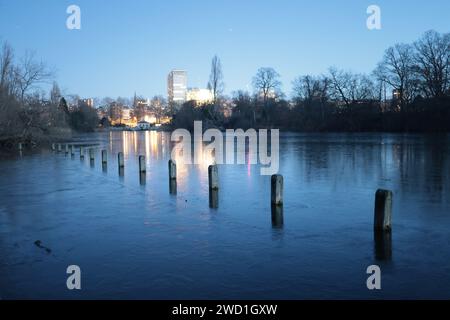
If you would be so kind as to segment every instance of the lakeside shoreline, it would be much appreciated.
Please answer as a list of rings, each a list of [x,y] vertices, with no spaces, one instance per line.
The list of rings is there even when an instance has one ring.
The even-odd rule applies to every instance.
[[[163,130],[131,130],[106,128],[104,129],[97,129],[91,132],[72,132],[71,136],[62,137],[60,136],[47,136],[43,139],[37,140],[9,139],[0,139],[0,156],[10,156],[20,151],[17,144],[21,143],[24,150],[36,150],[51,149],[51,144],[54,143],[68,144],[84,146],[89,146],[93,144],[85,144],[77,138],[81,135],[94,135],[98,133],[117,132],[145,132],[150,131],[168,133],[170,133],[177,129],[166,128]],[[284,129],[279,129],[280,137],[284,135],[298,134],[313,135],[322,135],[325,137],[331,135],[344,135],[348,136],[369,135],[387,135],[402,136],[406,135],[411,136],[438,137],[449,136],[450,132],[409,132],[387,131],[300,131]],[[213,128],[218,129],[224,134],[227,130],[237,130],[240,128],[234,129],[231,128],[225,129]],[[254,129],[257,131],[263,129],[271,130],[278,128],[263,127]],[[204,128],[203,133],[208,129],[213,129],[211,128]],[[192,134],[194,131],[187,130]]]

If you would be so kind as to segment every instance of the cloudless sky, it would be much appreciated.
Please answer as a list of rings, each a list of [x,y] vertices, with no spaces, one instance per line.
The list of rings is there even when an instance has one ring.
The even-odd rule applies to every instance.
[[[32,50],[50,66],[56,70],[56,79],[65,94],[76,93],[83,97],[131,96],[135,93],[148,97],[159,94],[166,96],[167,74],[172,69],[187,69],[189,87],[206,87],[209,75],[211,58],[216,53],[221,58],[227,94],[239,89],[251,89],[251,79],[259,67],[271,66],[280,73],[284,92],[290,95],[292,80],[299,75],[325,73],[330,65],[358,72],[371,72],[387,47],[399,42],[411,43],[431,28],[439,32],[450,32],[450,0],[412,0],[314,0],[163,0],[0,0],[0,40],[10,42],[18,58],[28,49]],[[366,26],[367,7],[372,4],[380,5],[382,29],[369,31]],[[66,29],[67,7],[73,3],[81,8],[81,30]]]

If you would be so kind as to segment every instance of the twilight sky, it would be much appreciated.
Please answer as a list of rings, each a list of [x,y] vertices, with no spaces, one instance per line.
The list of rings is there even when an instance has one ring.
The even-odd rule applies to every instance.
[[[413,42],[426,30],[434,29],[440,32],[450,32],[450,0],[373,0],[369,1],[361,0],[276,0],[157,0],[0,0],[0,41],[8,41],[13,47],[18,58],[28,49],[32,50],[50,66],[56,69],[56,79],[66,94],[77,93],[83,97],[123,96],[130,97],[136,92],[146,97],[158,94],[166,95],[166,81],[168,72],[174,68],[188,70],[188,87],[206,87],[212,55],[218,54],[222,61],[226,93],[239,89],[251,89],[251,79],[259,67],[270,66],[280,72],[284,92],[290,95],[292,80],[299,75],[324,73],[331,65],[359,72],[371,72],[387,47],[397,42]],[[372,4],[380,6],[382,29],[369,31],[366,26],[366,8]],[[66,29],[67,7],[73,3],[81,8],[81,30]]]

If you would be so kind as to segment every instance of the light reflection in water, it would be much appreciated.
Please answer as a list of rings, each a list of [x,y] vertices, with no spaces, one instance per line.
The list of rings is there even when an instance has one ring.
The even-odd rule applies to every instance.
[[[154,158],[159,159],[159,152],[158,133],[154,131],[148,132],[149,131],[145,132],[150,134],[150,140],[151,150],[153,154]]]
[[[252,161],[256,162],[257,160],[256,150],[253,150],[252,146],[249,143],[249,149],[247,154],[246,154],[247,172],[247,176],[250,177],[251,175],[251,167]]]
[[[150,164],[152,160],[163,160],[168,161],[171,156],[171,151],[175,144],[171,142],[170,133],[151,131],[137,132],[124,131],[120,132],[110,132],[108,136],[109,140],[108,143],[110,147],[112,155],[116,156],[117,152],[122,151],[126,159],[132,159],[140,155],[146,155],[147,164]],[[193,164],[183,164],[182,158],[182,154],[177,154],[174,159],[177,163],[177,182],[179,188],[187,183],[187,178],[193,166],[198,169],[206,172],[209,165],[214,163],[215,159],[214,155],[204,152],[204,148],[200,148],[196,153],[199,163],[195,165]],[[194,158],[193,145],[191,147],[192,159]],[[207,185],[207,179],[201,183]]]
[[[122,147],[123,145],[122,151],[125,157],[128,157],[129,149],[128,137],[128,133],[127,131],[123,131],[122,134]]]
[[[144,138],[145,149],[145,153],[146,159],[149,159],[150,157],[150,144],[149,131],[145,131]]]
[[[109,151],[112,155],[113,151],[113,135],[111,130],[109,133]]]

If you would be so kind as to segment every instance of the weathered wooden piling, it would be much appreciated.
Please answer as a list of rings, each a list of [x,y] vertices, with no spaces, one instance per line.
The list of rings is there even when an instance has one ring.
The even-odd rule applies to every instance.
[[[107,152],[106,150],[102,150],[101,155],[102,160],[102,164],[107,164]]]
[[[177,193],[177,181],[174,179],[170,179],[169,182],[169,193],[173,195],[176,195]]]
[[[118,168],[119,176],[122,177],[124,176],[124,156],[123,152],[119,152],[118,155]]]
[[[90,161],[94,161],[95,159],[94,153],[94,149],[92,148],[90,148],[89,151],[89,155]]]
[[[141,156],[143,155],[139,156],[139,172],[141,173],[145,173],[146,171],[146,169],[145,156]]]
[[[169,174],[169,179],[172,180],[176,180],[177,171],[176,170],[176,162],[173,160],[169,160],[168,164]]]
[[[218,169],[217,165],[211,165],[208,167],[208,171],[209,189],[212,190],[218,190],[219,188]]]
[[[62,150],[62,147],[60,143],[58,143],[57,150],[59,152],[63,151]]]
[[[176,163],[174,160],[170,159],[168,162],[169,178],[169,190],[170,194],[176,194],[177,192],[177,183],[176,179],[177,175]]]
[[[390,231],[391,229],[392,207],[392,203],[393,195],[392,191],[388,190],[379,189],[376,191],[375,198],[374,221],[374,229],[377,231]]]
[[[75,153],[74,152],[74,146],[72,145],[70,145],[70,151],[71,157],[74,157]]]
[[[208,168],[209,191],[209,204],[210,208],[218,208],[219,196],[218,197],[219,187],[218,169],[217,165],[210,165]]]
[[[80,152],[80,160],[84,160],[84,150],[83,146],[80,146],[80,150],[79,148]]]
[[[120,168],[124,168],[124,156],[123,152],[119,152],[118,155],[118,167]]]
[[[375,230],[374,233],[374,243],[375,259],[383,261],[384,260],[391,260],[392,258],[392,232],[386,231]]]
[[[272,223],[272,227],[276,229],[280,229],[283,228],[284,223],[283,206],[277,205],[271,205],[271,213]]]
[[[219,206],[219,190],[217,189],[210,189],[209,192],[209,207],[215,209],[217,209]]]
[[[276,174],[271,176],[271,204],[277,206],[282,206],[283,204],[283,186],[284,182],[283,180],[283,176],[278,174]]]
[[[51,148],[52,151],[55,151],[56,150],[56,146],[55,143],[52,143]]]
[[[69,154],[69,145],[67,144],[65,144],[65,153],[66,155]]]
[[[18,150],[21,151],[23,150],[23,144],[22,143],[18,143]]]
[[[142,184],[142,186],[146,184],[146,172],[144,171],[145,172],[140,172],[139,175],[139,180],[141,186]]]

